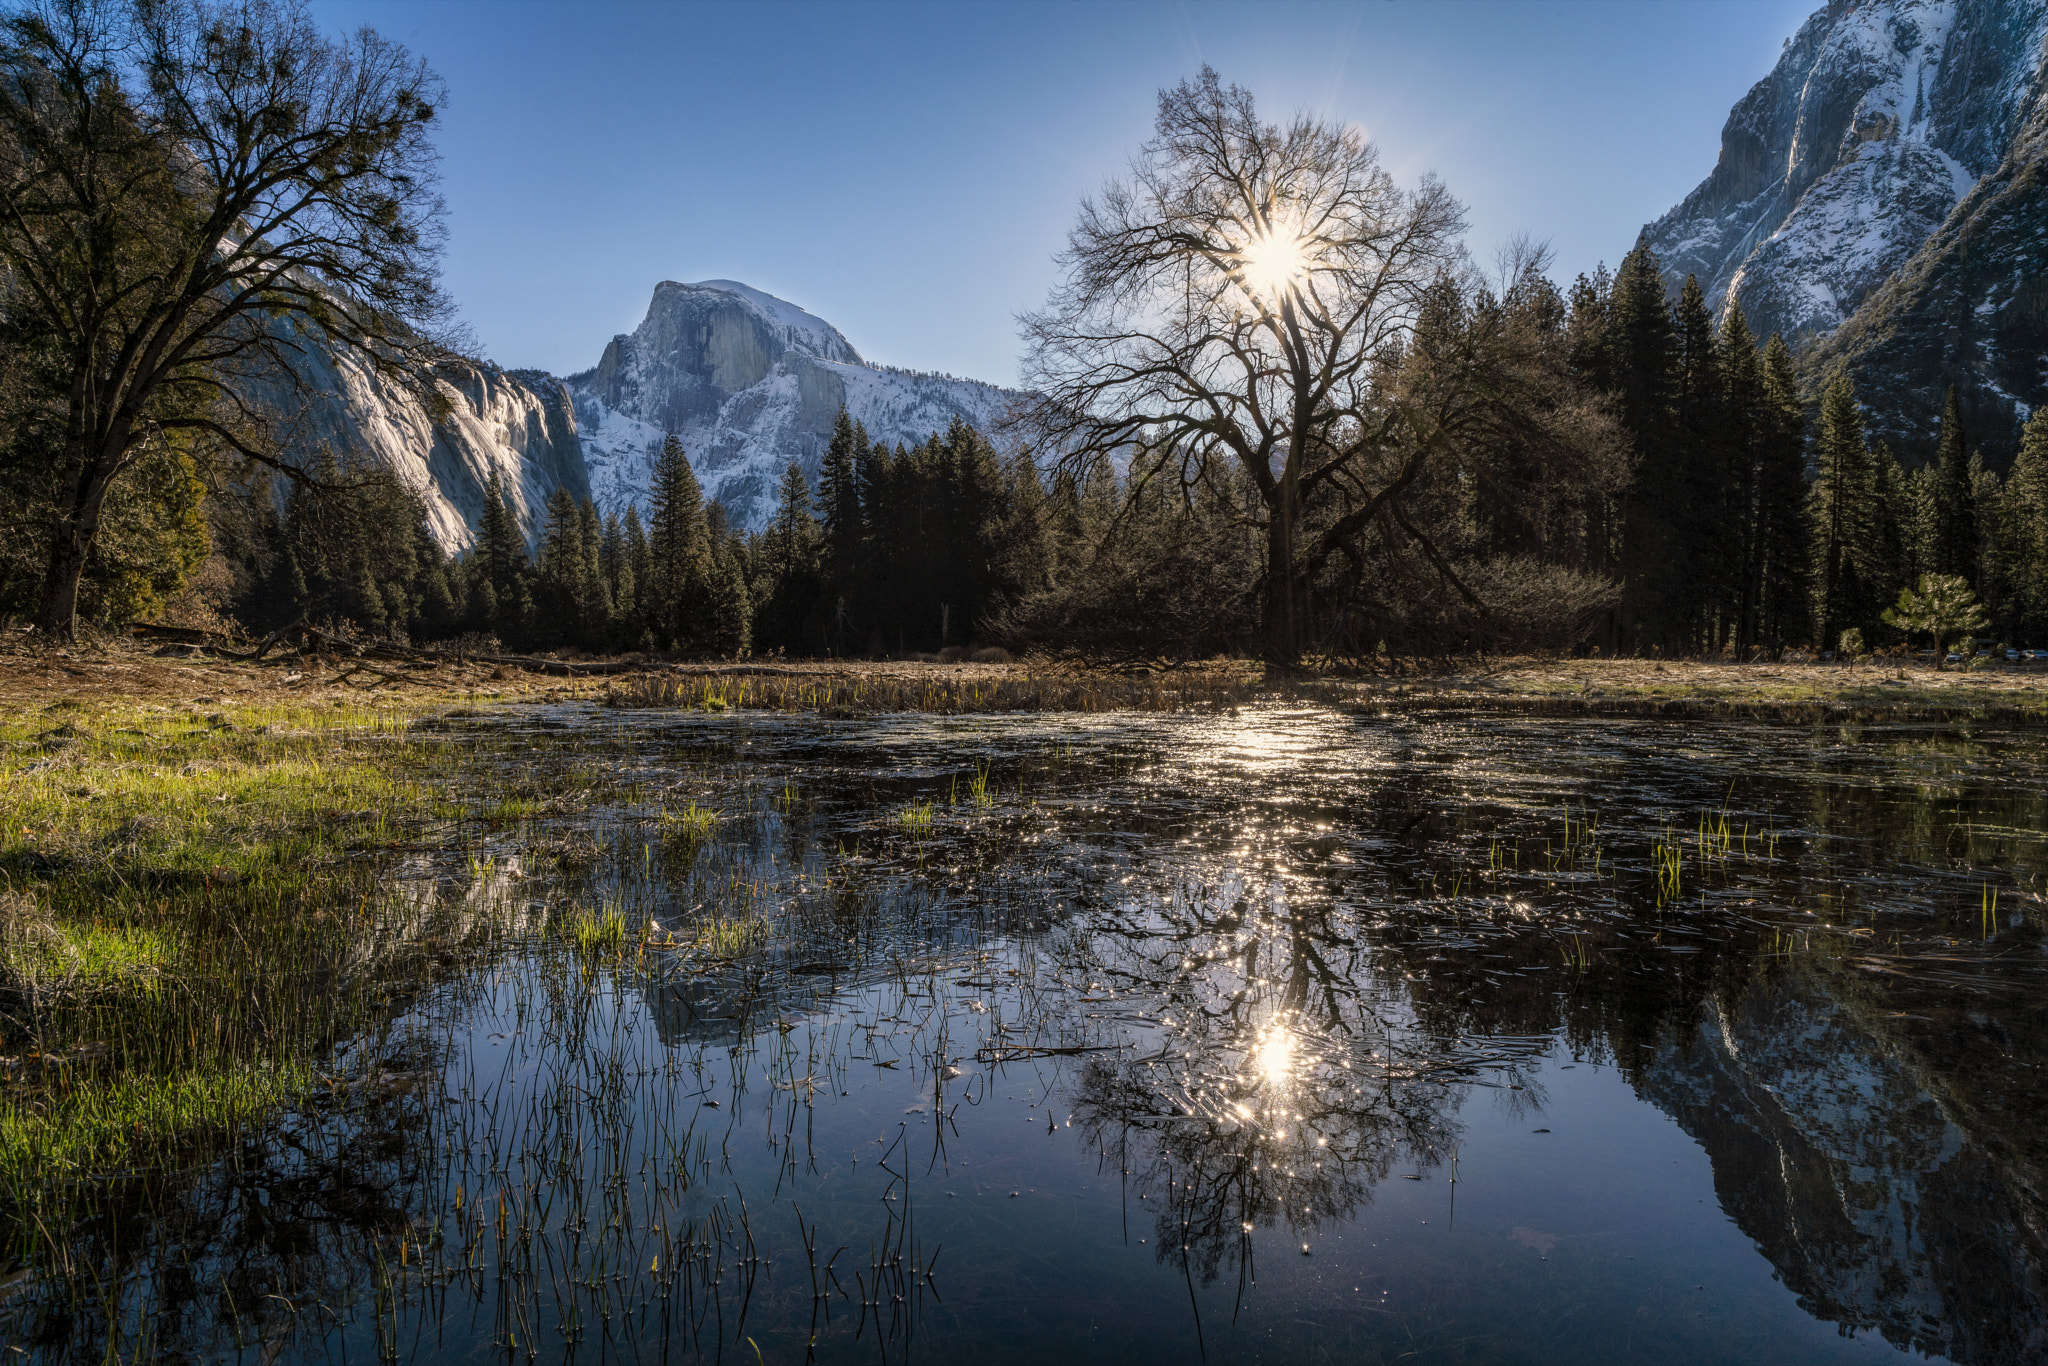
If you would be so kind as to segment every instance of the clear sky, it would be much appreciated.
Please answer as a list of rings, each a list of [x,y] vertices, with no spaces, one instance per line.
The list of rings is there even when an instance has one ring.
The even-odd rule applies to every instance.
[[[1279,119],[1300,109],[1363,126],[1403,182],[1433,170],[1469,208],[1471,250],[1482,260],[1517,232],[1550,240],[1560,281],[1624,254],[1641,226],[1675,204],[1712,169],[1729,106],[1766,73],[1816,0],[1596,0],[1590,3],[1072,3],[817,4],[554,3],[532,0],[316,0],[315,15],[335,30],[369,24],[426,56],[450,85],[451,105],[440,135],[451,236],[445,280],[492,360],[567,374],[595,365],[607,340],[639,323],[656,281],[734,278],[796,302],[837,326],[869,360],[1008,383],[1017,375],[1016,313],[1042,303],[1079,198],[1119,171],[1148,133],[1158,90],[1211,64]]]

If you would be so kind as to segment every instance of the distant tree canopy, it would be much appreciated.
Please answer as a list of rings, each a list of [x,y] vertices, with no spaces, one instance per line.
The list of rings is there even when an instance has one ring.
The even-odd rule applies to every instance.
[[[214,606],[259,631],[303,620],[416,639],[597,652],[896,654],[998,646],[1140,665],[1233,651],[1285,662],[1518,650],[1722,655],[1799,646],[1891,647],[1962,629],[2048,645],[2048,412],[2033,415],[2003,481],[1974,454],[1952,392],[1932,464],[1912,471],[1868,437],[1850,376],[1835,376],[1809,412],[1784,341],[1754,337],[1736,305],[1715,316],[1695,279],[1672,291],[1647,244],[1561,291],[1540,248],[1517,243],[1483,274],[1463,254],[1461,209],[1437,183],[1399,189],[1358,134],[1315,119],[1260,123],[1250,95],[1208,71],[1165,92],[1132,174],[1083,204],[1047,307],[1023,319],[1033,396],[1002,431],[982,434],[960,419],[916,444],[884,444],[842,411],[815,474],[788,464],[772,519],[757,533],[732,527],[673,434],[649,452],[651,485],[637,504],[611,508],[492,475],[463,553],[443,548],[422,498],[353,452],[288,446],[279,405],[303,348],[337,349],[432,391],[438,295],[431,127],[441,88],[422,64],[370,32],[332,43],[288,0],[40,0],[0,12],[0,613],[28,612],[59,638],[83,617],[150,615],[200,571]]]
[[[294,0],[35,0],[0,13],[0,347],[8,366],[5,460],[11,519],[44,547],[37,618],[45,631],[69,638],[100,542],[122,509],[196,463],[251,461],[303,478],[308,464],[276,449],[256,389],[290,382],[305,347],[337,348],[412,379],[423,375],[421,332],[446,317],[434,273],[441,232],[430,126],[443,97],[438,79],[419,61],[366,28],[345,41],[326,39]]]

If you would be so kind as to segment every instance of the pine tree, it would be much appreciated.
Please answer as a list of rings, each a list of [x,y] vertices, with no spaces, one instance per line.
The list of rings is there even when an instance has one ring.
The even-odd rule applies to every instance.
[[[1971,587],[1961,576],[1933,574],[1921,574],[1916,583],[1901,589],[1895,605],[1883,612],[1883,623],[1909,635],[1930,635],[1936,650],[1946,649],[1960,636],[1978,634],[1991,624]]]
[[[1817,477],[1809,497],[1809,521],[1813,560],[1813,615],[1822,649],[1830,647],[1835,632],[1864,626],[1877,616],[1870,554],[1878,521],[1876,478],[1852,384],[1846,373],[1838,373],[1823,395],[1816,449]]]
[[[1678,526],[1689,490],[1684,457],[1675,440],[1680,351],[1660,269],[1646,240],[1625,257],[1615,279],[1607,310],[1605,338],[1618,415],[1636,450],[1636,477],[1622,509],[1622,647],[1672,647],[1684,638],[1683,615],[1673,607],[1681,599],[1684,564]]]
[[[1888,443],[1880,443],[1872,453],[1871,464],[1874,486],[1874,529],[1866,556],[1869,567],[1870,591],[1874,602],[1885,602],[1916,579],[1916,541],[1917,516],[1913,484]]]
[[[1672,555],[1679,568],[1669,607],[1679,643],[1704,652],[1715,652],[1727,643],[1739,571],[1740,484],[1734,474],[1721,348],[1697,278],[1687,275],[1674,313],[1679,350],[1673,447],[1680,466],[1674,473],[1675,503],[1669,517],[1673,538]]]
[[[579,618],[578,588],[583,561],[582,520],[574,498],[567,488],[558,486],[548,499],[539,566],[541,583],[540,606],[558,635],[565,638],[572,634],[571,627]]]
[[[1725,456],[1720,535],[1725,541],[1723,608],[1726,624],[1722,633],[1741,650],[1757,644],[1764,568],[1762,552],[1762,478],[1772,425],[1761,356],[1740,306],[1730,303],[1716,340],[1723,385],[1722,439]]]
[[[504,494],[502,478],[494,468],[487,482],[480,521],[477,549],[486,582],[490,586],[489,608],[479,628],[497,631],[503,638],[515,638],[525,625],[519,608],[525,590],[521,581],[526,567],[525,545],[512,510]]]
[[[1991,616],[1993,625],[2003,636],[2011,630],[2022,590],[2012,573],[2011,558],[2005,543],[2004,494],[2003,483],[1996,473],[1985,467],[1980,453],[1972,453],[1967,468],[1970,492],[1970,525],[1976,536],[1974,559],[1977,569],[1976,586]]]
[[[1807,496],[1804,415],[1790,351],[1781,336],[1772,335],[1762,357],[1762,382],[1767,415],[1757,479],[1757,544],[1754,560],[1759,583],[1757,640],[1781,647],[1806,637],[1812,600],[1809,590],[1810,555],[1805,514]]]
[[[654,591],[654,577],[652,553],[643,529],[636,504],[629,504],[621,525],[624,566],[621,572],[621,585],[631,578],[631,608],[621,607],[619,616],[622,638],[637,645],[643,635],[649,632]]]
[[[652,574],[649,624],[658,639],[685,648],[694,646],[704,610],[710,563],[701,490],[680,440],[671,434],[666,437],[654,467],[650,491],[652,510],[649,543]]]
[[[2020,448],[2006,482],[2004,505],[2005,540],[2011,557],[2016,591],[2016,628],[2027,648],[2048,648],[2048,407],[2036,409],[2022,430]]]
[[[1934,572],[1959,576],[1975,583],[1979,575],[1978,535],[1969,468],[1969,455],[1960,409],[1959,391],[1952,384],[1947,392],[1934,467],[1933,495],[1934,509],[1933,546]]]
[[[715,558],[710,571],[706,607],[700,631],[701,645],[716,655],[735,656],[750,649],[752,610],[739,556],[729,544]]]
[[[820,469],[820,494],[825,546],[826,592],[844,597],[852,585],[855,567],[861,555],[862,525],[859,462],[869,455],[867,437],[842,406]]]
[[[823,591],[823,534],[811,510],[811,487],[800,466],[794,460],[785,468],[780,482],[778,508],[767,530],[760,536],[753,562],[758,566],[748,588],[755,611],[755,648],[801,647]]]
[[[608,615],[612,640],[616,645],[623,637],[624,629],[636,614],[634,578],[627,538],[616,513],[606,513],[600,536],[598,571],[609,610]]]
[[[593,501],[587,498],[579,503],[579,529],[582,552],[576,574],[576,596],[585,644],[600,646],[609,636],[612,624],[613,604],[609,583],[603,569],[603,523]]]

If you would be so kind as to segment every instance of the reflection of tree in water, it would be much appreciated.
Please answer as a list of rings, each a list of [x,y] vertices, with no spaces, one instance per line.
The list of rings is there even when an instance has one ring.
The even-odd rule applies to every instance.
[[[1432,1169],[1454,1157],[1459,1130],[1451,1116],[1462,1096],[1453,1079],[1483,1067],[1514,1068],[1520,1055],[1436,1048],[1413,1025],[1403,989],[1373,971],[1368,943],[1351,915],[1331,905],[1303,905],[1229,884],[1186,888],[1169,898],[1110,911],[1094,935],[1069,941],[1064,968],[1155,1002],[1166,1025],[1158,1054],[1092,1053],[1075,1090],[1077,1121],[1140,1196],[1160,1202],[1154,1219],[1159,1258],[1208,1283],[1233,1259],[1241,1288],[1252,1276],[1253,1236],[1260,1229],[1286,1229],[1290,1243],[1309,1246],[1322,1226],[1353,1217],[1397,1168]]]
[[[317,1096],[307,1110],[194,1171],[109,1191],[89,1217],[69,1232],[62,1276],[37,1280],[0,1309],[0,1337],[67,1361],[208,1357],[233,1345],[272,1359],[290,1345],[318,1343],[362,1295],[363,1267],[391,1262],[422,1211],[435,1158],[426,1091],[441,1084],[432,1054],[413,1048],[392,1052],[357,1087]]]

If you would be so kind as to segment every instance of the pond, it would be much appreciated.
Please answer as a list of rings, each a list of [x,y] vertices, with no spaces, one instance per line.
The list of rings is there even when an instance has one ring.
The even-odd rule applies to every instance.
[[[314,1099],[149,1200],[79,1226],[70,1281],[18,1276],[11,1319],[33,1357],[79,1360],[105,1351],[224,1360],[1031,1361],[1836,1362],[1923,1356],[1977,1364],[2048,1361],[2048,955],[2048,736],[1968,726],[1827,727],[1265,707],[1206,716],[794,719],[555,706],[444,721],[416,737],[510,792],[539,772],[587,797],[555,814],[541,801],[392,859],[386,879],[408,914],[496,927],[475,952],[427,939],[387,963],[389,1002],[374,1027],[334,1049]]]

